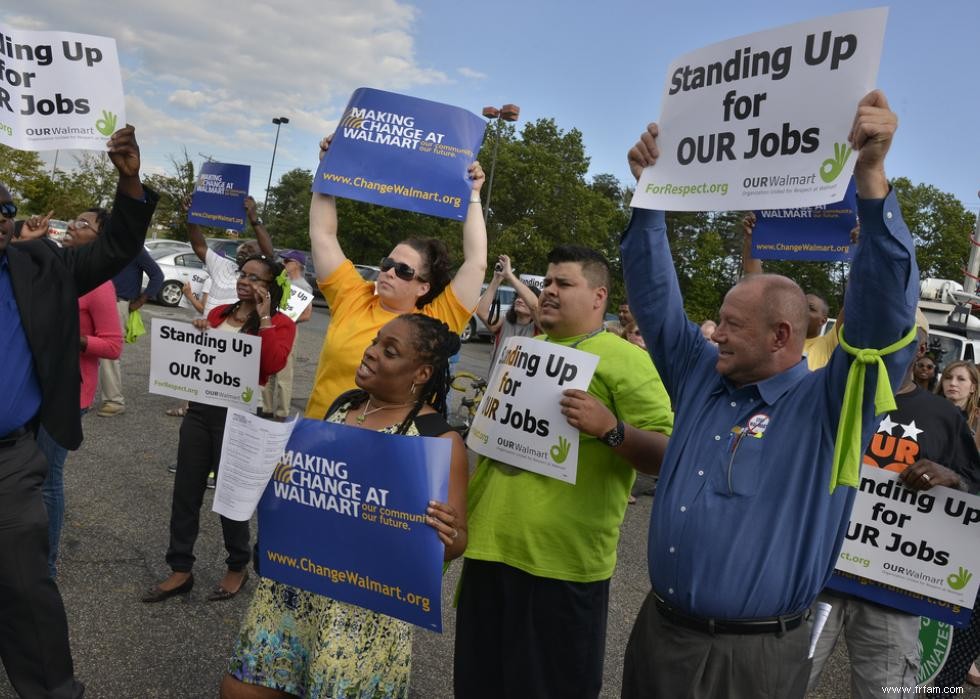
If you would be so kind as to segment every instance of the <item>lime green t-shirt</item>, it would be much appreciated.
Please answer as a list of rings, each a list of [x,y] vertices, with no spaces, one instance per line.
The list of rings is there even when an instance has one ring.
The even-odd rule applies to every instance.
[[[583,433],[580,437],[576,484],[570,484],[481,457],[468,489],[468,544],[465,557],[503,563],[537,576],[576,582],[592,582],[611,578],[615,566],[619,532],[635,476],[632,466],[599,440]],[[650,357],[641,349],[612,333],[604,332],[593,337],[579,336],[556,341],[542,335],[538,338],[568,346],[582,340],[576,348],[601,357],[588,390],[626,423],[637,428],[670,434],[673,421],[669,398]]]

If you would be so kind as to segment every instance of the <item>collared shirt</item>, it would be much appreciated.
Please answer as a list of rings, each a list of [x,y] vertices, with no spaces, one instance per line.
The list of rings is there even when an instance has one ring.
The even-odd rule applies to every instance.
[[[5,251],[0,258],[0,355],[3,359],[3,370],[0,375],[0,437],[23,425],[36,415],[41,406],[41,391],[34,365],[33,358],[23,326],[11,283],[8,258]]]
[[[162,272],[156,262],[145,248],[141,248],[139,254],[120,272],[112,280],[116,291],[116,295],[118,299],[132,300],[138,298],[142,291],[142,276],[144,272],[148,275],[149,279],[145,292],[148,298],[155,298],[159,292],[164,280]]]
[[[831,496],[828,491],[836,433],[851,356],[837,348],[826,368],[810,373],[804,361],[764,381],[738,388],[716,371],[718,351],[686,317],[667,242],[664,213],[636,209],[622,245],[629,304],[676,408],[675,427],[665,458],[651,518],[647,560],[653,588],[673,606],[696,616],[724,619],[757,619],[798,612],[808,607],[830,577],[846,531],[855,490],[841,487]],[[846,339],[853,347],[882,348],[905,336],[914,323],[918,276],[912,240],[892,192],[885,200],[859,200],[863,237],[852,263],[851,282],[846,299]],[[862,436],[866,446],[879,421],[872,416],[876,369],[869,366],[865,385]],[[893,386],[898,386],[915,350],[911,345],[884,358]]]

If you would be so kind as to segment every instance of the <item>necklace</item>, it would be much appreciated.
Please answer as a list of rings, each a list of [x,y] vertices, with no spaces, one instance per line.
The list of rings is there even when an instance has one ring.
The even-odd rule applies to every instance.
[[[361,414],[355,418],[356,421],[359,425],[363,423],[368,416],[383,410],[392,409],[406,406],[411,404],[411,402],[380,406],[371,408],[371,400],[369,397]]]

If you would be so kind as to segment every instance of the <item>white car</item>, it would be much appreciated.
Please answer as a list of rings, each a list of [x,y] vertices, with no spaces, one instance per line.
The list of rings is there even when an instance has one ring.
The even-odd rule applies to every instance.
[[[185,282],[197,282],[202,283],[209,278],[203,263],[192,250],[183,251],[165,247],[151,253],[163,273],[164,281],[156,299],[162,304],[168,306],[178,306],[183,294],[182,288]],[[143,282],[144,286],[148,283],[148,277],[144,274]]]
[[[159,251],[166,250],[173,252],[193,251],[191,245],[187,242],[170,239],[159,238],[161,239],[149,239],[144,242],[144,247],[152,254]]]

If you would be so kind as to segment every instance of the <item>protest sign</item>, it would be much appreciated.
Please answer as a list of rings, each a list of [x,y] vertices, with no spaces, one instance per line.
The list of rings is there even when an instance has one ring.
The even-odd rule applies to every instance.
[[[209,329],[202,331],[187,323],[176,322],[153,317],[151,327],[151,351],[149,381],[149,392],[218,406],[254,409],[254,400],[261,395],[258,382],[261,339],[253,335]]]
[[[16,149],[33,151],[65,149],[105,150],[107,137],[126,124],[124,97],[115,40],[107,37],[55,31],[28,31],[0,24],[0,143]]]
[[[587,390],[598,363],[598,356],[569,347],[528,338],[511,337],[502,345],[487,388],[468,434],[467,446],[475,452],[509,465],[574,484],[577,474],[579,431],[570,425],[561,413],[559,402],[563,391],[570,389]]]
[[[393,435],[318,420],[300,419],[294,429],[283,456],[259,504],[259,571],[264,577],[392,616],[434,631],[441,631],[441,590],[444,547],[435,530],[426,523],[426,511],[429,500],[447,501],[452,442],[447,439]]]
[[[368,88],[360,88],[353,93],[328,151],[321,161],[314,182],[313,191],[441,217],[462,220],[466,218],[471,188],[466,168],[475,160],[483,139],[486,124],[481,118],[463,109],[425,100]]]
[[[774,259],[808,261],[850,261],[852,246],[850,233],[857,223],[856,188],[852,177],[843,200],[831,204],[806,208],[767,210],[756,211],[756,224],[752,233],[752,256],[757,259]]]
[[[245,222],[245,200],[248,194],[250,174],[250,166],[208,161],[202,164],[188,212],[188,222],[206,226],[213,226],[240,231],[244,230]]]
[[[313,298],[313,294],[292,284],[286,307],[282,310],[290,319],[296,322],[299,317],[312,302]]]
[[[540,275],[528,274],[521,274],[519,277],[520,281],[530,288],[535,288],[539,292],[543,291],[545,277]]]
[[[966,609],[972,609],[980,580],[980,550],[975,545],[977,532],[980,532],[980,498],[945,487],[936,487],[926,491],[914,491],[903,486],[894,472],[866,465],[862,467],[860,489],[856,499],[847,534],[835,569]]]
[[[874,88],[883,41],[887,7],[850,12],[739,37],[682,56],[670,66],[661,104],[658,162],[641,174],[631,206],[643,208],[688,211],[783,208],[820,205],[842,200],[856,160],[847,141],[858,102]]]
[[[207,271],[203,270],[191,273],[190,278],[187,283],[191,285],[191,292],[199,299],[203,296],[206,283],[209,278]],[[180,308],[193,309],[193,306],[183,293],[178,304]]]

